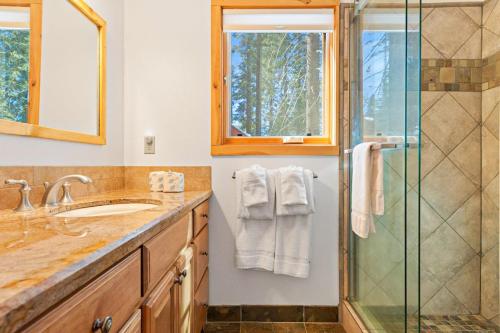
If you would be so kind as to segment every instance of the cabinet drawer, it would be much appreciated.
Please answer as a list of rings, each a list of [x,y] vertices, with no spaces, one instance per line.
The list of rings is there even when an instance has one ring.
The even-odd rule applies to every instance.
[[[118,331],[119,328],[123,327],[140,304],[141,296],[141,260],[140,251],[136,251],[128,257],[105,273],[96,280],[63,303],[25,331],[31,333],[56,333],[65,332],[92,333],[92,325],[96,319],[103,319],[108,316],[112,316],[112,323],[113,331]]]
[[[191,215],[188,214],[146,243],[143,245],[143,292],[145,293],[158,283],[172,265],[182,249],[189,243],[189,228]]]
[[[205,201],[194,209],[194,236],[198,235],[198,234],[204,227],[208,223],[209,205],[209,201]]]
[[[209,281],[208,279],[209,275],[209,271],[207,270],[204,275],[201,282],[199,287],[195,294],[194,301],[194,323],[195,333],[200,333],[204,327],[206,322],[209,296]]]
[[[207,225],[198,235],[194,240],[195,256],[195,290],[197,289],[204,274],[208,266],[209,260],[208,254],[209,240],[209,229]]]

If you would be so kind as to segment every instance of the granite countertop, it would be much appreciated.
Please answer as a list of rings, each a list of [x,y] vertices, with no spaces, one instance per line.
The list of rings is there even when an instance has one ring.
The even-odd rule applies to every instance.
[[[211,196],[211,191],[194,191],[175,194],[171,193],[156,193],[132,191],[120,191],[87,197],[83,200],[79,200],[70,206],[51,209],[39,208],[34,212],[22,214],[9,211],[0,211],[0,333],[13,332],[21,328],[76,291],[162,230],[166,229],[180,217],[188,212]],[[77,218],[69,218],[55,217],[51,215],[70,209],[114,203],[125,203],[127,202],[155,203],[160,206],[148,210],[124,215]]]

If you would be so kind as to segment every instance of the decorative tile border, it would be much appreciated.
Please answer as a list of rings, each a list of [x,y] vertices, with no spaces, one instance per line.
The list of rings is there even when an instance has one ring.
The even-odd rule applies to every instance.
[[[499,52],[487,58],[482,60],[482,89],[485,90],[491,89],[495,87],[500,86],[500,52]]]
[[[450,91],[473,92],[478,92],[482,91],[482,69],[483,61],[480,59],[422,59],[421,63],[422,69],[422,91]]]
[[[282,306],[260,305],[243,305],[241,306],[210,306],[208,310],[208,322],[215,322],[291,322],[300,323],[304,322],[311,323],[334,323],[338,322],[338,306],[307,306],[297,305]]]

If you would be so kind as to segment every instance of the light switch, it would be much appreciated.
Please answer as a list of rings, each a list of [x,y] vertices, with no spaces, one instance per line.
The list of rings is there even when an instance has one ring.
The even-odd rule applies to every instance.
[[[155,154],[155,137],[153,136],[145,136],[144,139],[144,154]]]

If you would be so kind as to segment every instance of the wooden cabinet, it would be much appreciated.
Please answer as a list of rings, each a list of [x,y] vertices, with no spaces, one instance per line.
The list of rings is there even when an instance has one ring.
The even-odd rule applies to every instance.
[[[140,251],[136,251],[72,297],[57,307],[47,315],[25,331],[31,333],[49,333],[72,332],[93,333],[92,327],[96,323],[111,319],[112,330],[116,331],[124,325],[140,304],[141,298],[141,261]]]
[[[136,310],[132,316],[127,322],[120,330],[119,333],[141,333],[142,331],[142,314],[141,310]]]
[[[176,326],[176,302],[175,291],[176,271],[175,268],[168,272],[148,298],[143,307],[143,333],[174,333]]]
[[[58,333],[62,332],[81,333],[200,333],[205,325],[208,301],[208,202],[205,202],[167,228],[145,242],[136,250],[71,297],[59,305],[23,332],[28,333]]]

